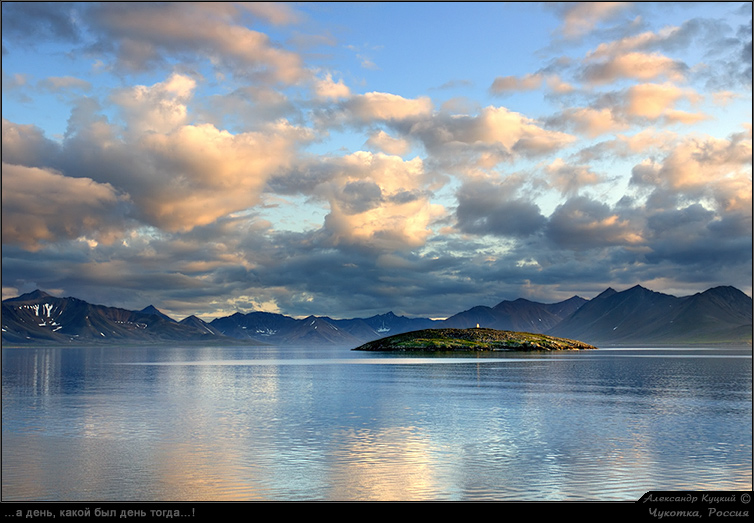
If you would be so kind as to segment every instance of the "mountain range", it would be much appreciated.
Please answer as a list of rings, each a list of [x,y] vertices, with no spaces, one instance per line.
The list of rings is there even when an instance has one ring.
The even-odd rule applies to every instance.
[[[565,301],[548,304],[525,300],[503,301],[493,307],[477,306],[442,320],[398,316],[391,312],[366,318],[345,319],[311,316],[302,319],[266,312],[237,313],[207,322],[193,315],[177,322],[151,305],[138,311],[91,304],[76,298],[58,298],[39,290],[2,301],[2,341],[8,344],[59,343],[154,343],[177,342],[230,343],[312,346],[323,345],[355,346],[391,335],[431,328],[465,328],[476,327],[537,333],[578,340],[597,346],[646,346],[752,344],[752,299],[734,287],[716,287],[691,296],[679,297],[652,291],[638,285],[621,292],[609,288],[591,300],[575,296]]]

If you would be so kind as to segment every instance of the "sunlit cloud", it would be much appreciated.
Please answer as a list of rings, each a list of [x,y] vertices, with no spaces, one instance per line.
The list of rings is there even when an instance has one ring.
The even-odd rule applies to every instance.
[[[562,11],[563,25],[561,29],[564,36],[568,38],[579,37],[592,30],[601,22],[610,19],[631,4],[627,2],[573,2],[564,4]]]
[[[3,243],[19,244],[33,250],[41,248],[42,244],[74,239],[84,235],[96,237],[100,241],[110,242],[115,239],[125,226],[124,214],[127,197],[118,193],[110,184],[102,184],[86,178],[71,178],[52,171],[3,163],[2,220]]]
[[[116,305],[162,305],[178,315],[214,316],[258,309],[302,316],[320,313],[348,317],[394,311],[436,316],[529,293],[543,299],[599,292],[609,285],[655,282],[694,293],[716,284],[751,289],[751,15],[733,4],[713,13],[707,4],[605,3],[519,4],[488,33],[493,4],[355,4],[351,7],[277,3],[9,3],[3,3],[3,287],[10,292],[26,292],[37,286]],[[459,8],[475,15],[454,18],[455,33],[437,30],[440,10]],[[423,9],[426,25],[396,15],[402,9]],[[481,37],[490,47],[482,52],[497,59],[479,62]]]

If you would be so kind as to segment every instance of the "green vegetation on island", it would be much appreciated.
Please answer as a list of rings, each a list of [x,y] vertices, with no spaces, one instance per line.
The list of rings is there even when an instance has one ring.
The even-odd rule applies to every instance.
[[[432,352],[455,351],[542,351],[565,350],[581,350],[596,349],[596,347],[579,341],[532,333],[497,330],[485,328],[470,328],[466,329],[428,329],[399,334],[370,342],[353,349],[363,351],[411,351]]]

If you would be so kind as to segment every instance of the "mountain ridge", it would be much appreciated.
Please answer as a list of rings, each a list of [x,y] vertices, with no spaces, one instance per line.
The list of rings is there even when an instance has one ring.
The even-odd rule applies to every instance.
[[[752,320],[752,298],[732,286],[718,286],[690,296],[678,297],[650,290],[638,285],[624,291],[610,293],[604,292],[588,302],[563,321],[549,330],[547,334],[578,339],[591,344],[606,345],[656,344],[663,345],[712,343],[751,344]]]
[[[392,311],[367,318],[337,319],[312,315],[302,319],[266,312],[236,313],[207,322],[193,315],[178,322],[151,305],[137,311],[91,304],[74,297],[57,298],[39,289],[2,302],[2,341],[11,344],[97,342],[198,342],[291,345],[359,345],[392,335],[433,328],[485,328],[543,334],[578,340],[594,345],[613,346],[637,344],[677,345],[682,344],[751,344],[751,298],[733,286],[720,286],[680,298],[636,285],[623,291],[608,288],[590,300],[575,296],[563,301],[547,304],[524,299],[504,300],[492,307],[477,306],[442,320],[397,316]]]

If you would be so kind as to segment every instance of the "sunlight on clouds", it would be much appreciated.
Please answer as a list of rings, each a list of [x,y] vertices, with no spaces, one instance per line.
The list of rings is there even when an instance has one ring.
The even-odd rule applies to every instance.
[[[120,106],[126,120],[130,133],[140,136],[147,132],[168,133],[187,122],[188,115],[187,104],[196,86],[196,81],[186,76],[178,74],[174,74],[164,82],[158,83],[150,87],[140,85],[118,91],[112,97],[113,101]]]
[[[751,15],[738,5],[722,10],[709,4],[601,3],[515,4],[502,19],[493,2],[463,5],[480,16],[452,18],[458,39],[429,22],[459,4],[368,4],[357,6],[261,3],[51,3],[40,9],[22,1],[3,3],[3,230],[5,287],[26,291],[31,284],[62,290],[72,273],[81,287],[102,285],[131,297],[140,286],[180,310],[210,316],[254,308],[298,314],[322,306],[349,317],[351,307],[377,312],[388,301],[419,315],[435,315],[431,296],[456,296],[466,304],[501,293],[520,294],[526,280],[544,297],[558,280],[593,291],[615,276],[685,289],[698,284],[700,273],[713,284],[735,284],[751,289]],[[428,23],[418,28],[414,18],[395,15],[414,8],[426,13]],[[494,60],[477,60],[481,40]],[[361,69],[360,62],[373,67],[372,54],[379,50],[379,69]],[[667,269],[676,279],[657,276]]]
[[[656,53],[650,54],[635,52],[632,52],[613,57],[605,61],[589,64],[585,67],[584,78],[588,83],[598,85],[605,84],[627,78],[645,81],[663,77],[675,81],[684,81],[686,74],[686,69],[684,65],[677,61]]]
[[[644,117],[652,119],[656,119],[671,112],[673,107],[678,100],[685,99],[692,101],[697,101],[698,97],[695,93],[689,90],[681,89],[671,84],[666,83],[664,84],[642,84],[630,87],[627,96],[628,104],[627,109],[629,114],[633,116]]]
[[[115,36],[109,44],[116,49],[119,65],[129,70],[142,70],[148,67],[149,63],[159,61],[162,54],[169,54],[177,48],[204,55],[217,66],[231,69],[234,73],[242,75],[252,74],[265,80],[295,83],[306,77],[300,56],[273,45],[268,35],[232,22],[239,5],[227,3],[196,3],[168,4],[144,3],[127,5],[107,2],[92,7],[92,18],[106,31]],[[284,8],[265,8],[265,14],[268,20],[275,10],[280,14]]]
[[[143,153],[151,158],[154,169],[140,173],[150,190],[140,192],[138,201],[143,213],[157,224],[172,231],[189,230],[198,225],[206,225],[231,212],[242,210],[259,202],[259,197],[269,175],[276,170],[289,164],[295,141],[302,136],[297,129],[286,124],[271,126],[266,133],[252,132],[233,134],[220,130],[209,124],[182,127],[170,134],[152,134],[144,136],[139,145]],[[161,180],[166,183],[157,184]]]
[[[445,211],[441,205],[430,203],[428,196],[422,189],[429,178],[424,171],[422,160],[418,158],[408,161],[396,156],[388,156],[381,153],[375,154],[360,151],[344,158],[335,164],[348,169],[330,182],[320,185],[318,191],[329,200],[331,211],[325,218],[325,228],[333,244],[358,244],[380,249],[399,249],[414,248],[422,246],[431,233],[430,224]]]
[[[86,178],[69,178],[59,173],[46,170],[2,163],[2,225],[3,243],[21,244],[30,249],[40,249],[43,242],[54,242],[65,239],[74,239],[85,233],[107,243],[112,242],[121,232],[124,222],[119,204],[128,201],[109,184],[101,184]]]
[[[627,2],[575,2],[566,4],[563,20],[562,32],[565,36],[571,38],[580,36],[590,31],[594,28],[601,22],[610,18],[631,4]]]
[[[382,130],[372,133],[366,143],[368,145],[388,154],[401,156],[407,154],[411,148],[410,144],[405,140],[393,138],[389,134]]]
[[[356,95],[345,103],[345,107],[359,120],[365,121],[378,120],[384,120],[388,121],[421,118],[429,116],[432,110],[432,101],[426,97],[422,97],[415,99],[409,99],[389,93],[371,92],[363,95]]]
[[[324,79],[316,80],[314,84],[315,92],[318,97],[322,99],[335,99],[348,98],[351,94],[349,87],[344,84],[342,78],[337,82],[332,81],[332,75],[328,73]]]
[[[551,185],[566,195],[574,195],[583,187],[596,184],[603,181],[601,176],[589,169],[589,166],[568,165],[562,158],[558,158],[545,168],[548,175],[548,179]]]

